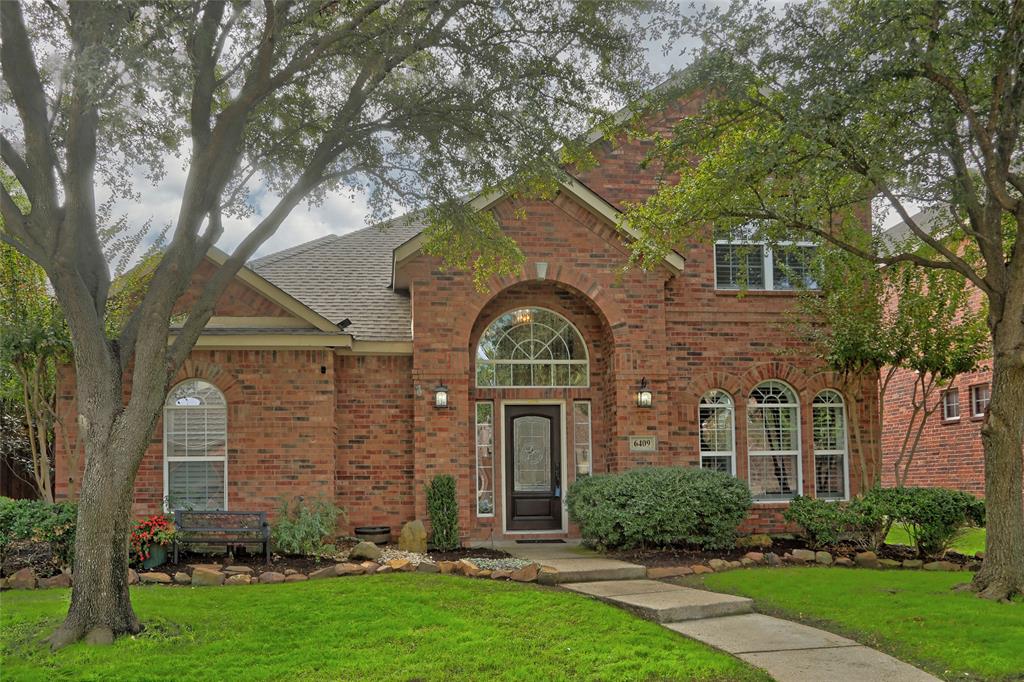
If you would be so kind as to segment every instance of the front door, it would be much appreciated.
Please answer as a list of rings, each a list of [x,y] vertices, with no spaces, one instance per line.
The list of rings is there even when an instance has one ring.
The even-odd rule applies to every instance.
[[[560,407],[556,405],[517,405],[505,407],[506,470],[507,530],[561,530],[561,428]]]

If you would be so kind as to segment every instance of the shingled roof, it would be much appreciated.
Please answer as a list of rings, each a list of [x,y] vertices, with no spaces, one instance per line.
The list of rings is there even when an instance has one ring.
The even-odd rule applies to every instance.
[[[412,337],[409,294],[391,289],[393,250],[426,228],[421,216],[411,215],[394,219],[380,225],[341,235],[330,235],[250,261],[249,268],[335,324],[347,319],[352,323],[343,330],[358,340],[373,341],[410,341]]]

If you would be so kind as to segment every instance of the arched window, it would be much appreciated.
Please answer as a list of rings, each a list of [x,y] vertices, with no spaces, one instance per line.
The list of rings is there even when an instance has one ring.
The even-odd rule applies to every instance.
[[[164,485],[165,504],[168,509],[213,510],[227,510],[227,412],[225,397],[213,384],[200,379],[190,379],[180,383],[171,390],[165,402],[164,415]]]
[[[747,430],[749,471],[748,480],[754,499],[758,501],[789,500],[801,491],[799,408],[795,392],[783,382],[772,380],[761,383],[752,390],[747,408]]]
[[[815,396],[812,407],[815,474],[815,493],[818,498],[827,499],[845,499],[848,495],[848,455],[845,407],[841,394],[834,390],[828,389],[820,392]]]
[[[699,405],[699,434],[701,466],[707,468],[734,475],[735,469],[734,405],[729,393],[719,389],[714,389],[702,395]]]
[[[501,315],[489,325],[482,335],[477,348],[476,357],[477,387],[585,387],[589,385],[589,363],[586,345],[578,330],[566,319],[557,313],[541,308],[532,307],[513,310]]]

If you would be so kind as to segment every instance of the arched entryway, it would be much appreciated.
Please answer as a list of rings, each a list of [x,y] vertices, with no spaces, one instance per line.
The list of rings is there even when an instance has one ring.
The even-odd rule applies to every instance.
[[[499,293],[483,309],[474,324],[469,346],[472,375],[470,394],[474,423],[476,499],[475,514],[477,525],[504,533],[564,533],[568,527],[563,502],[565,490],[579,476],[605,470],[610,436],[607,425],[613,421],[614,401],[604,387],[612,385],[610,354],[612,333],[593,301],[574,289],[549,281],[519,283]]]

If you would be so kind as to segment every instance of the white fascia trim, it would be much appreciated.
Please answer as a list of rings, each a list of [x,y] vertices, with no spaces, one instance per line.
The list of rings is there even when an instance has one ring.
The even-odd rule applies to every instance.
[[[266,349],[283,350],[288,349],[345,348],[351,347],[353,341],[351,335],[338,333],[336,334],[243,334],[221,335],[200,335],[194,347],[198,349]],[[173,330],[168,336],[168,343],[172,342],[176,335]]]
[[[330,332],[339,332],[338,326],[270,282],[243,264],[239,270],[236,277],[243,282],[267,298],[290,312],[297,317],[306,321],[321,331]],[[207,257],[216,264],[221,266],[229,258],[228,254],[215,247],[211,247],[207,253]]]

